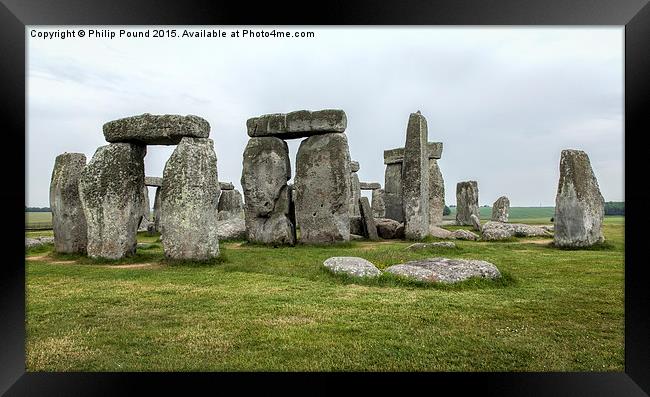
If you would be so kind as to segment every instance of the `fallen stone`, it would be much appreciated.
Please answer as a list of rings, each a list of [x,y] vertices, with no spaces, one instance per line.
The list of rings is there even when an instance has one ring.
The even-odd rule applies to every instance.
[[[435,242],[431,243],[415,243],[411,245],[406,248],[408,250],[414,251],[421,250],[427,250],[435,248],[455,248],[456,244],[452,242]]]
[[[207,138],[209,136],[210,126],[206,120],[200,117],[192,115],[183,116],[177,115],[154,115],[147,113],[141,115],[128,117],[108,122],[103,125],[103,131],[106,141],[113,143],[116,142],[126,142],[143,144],[148,145],[177,145],[183,137]]]
[[[303,110],[292,112],[285,114],[280,113],[264,115],[247,120],[247,129],[249,137],[264,137],[271,136],[283,139],[290,139],[306,137],[326,133],[340,133],[344,132],[347,126],[347,119],[344,110],[328,109],[317,111],[311,111]]]
[[[428,175],[429,169],[427,150],[427,141],[428,137],[427,122],[419,111],[410,115],[406,135],[406,142],[404,152],[404,159],[402,167],[402,202],[404,215],[405,235],[406,239],[420,239],[429,234],[429,179]]]
[[[147,186],[157,187],[161,187],[162,185],[162,177],[155,177],[145,176],[144,183]]]
[[[219,198],[217,220],[223,220],[233,218],[239,218],[244,219],[244,206],[242,196],[240,192],[236,190],[222,190]]]
[[[374,182],[360,182],[360,189],[363,190],[372,190],[381,189],[381,187],[380,183]]]
[[[492,209],[492,213],[491,220],[498,222],[508,222],[510,204],[509,199],[505,196],[500,196],[494,203]]]
[[[382,273],[379,269],[370,262],[362,258],[356,257],[331,257],[324,261],[323,265],[332,272],[336,274],[346,274],[355,277],[375,277],[381,275]]]
[[[456,283],[473,277],[495,279],[501,277],[499,270],[492,263],[479,260],[456,259],[440,258],[429,258],[431,259],[418,260],[388,267],[385,271],[400,276],[425,282]]]
[[[460,229],[453,231],[453,237],[460,240],[472,240],[474,241],[479,239],[478,235],[470,231],[461,229]]]
[[[473,214],[479,217],[478,194],[478,187],[476,181],[466,181],[457,183],[456,195],[457,199],[456,216],[456,221],[458,225],[472,225],[471,216]]]
[[[470,214],[470,219],[473,229],[479,232],[481,232],[482,228],[481,223],[479,217],[474,214]]]
[[[55,238],[53,237],[43,237],[27,238],[26,236],[25,241],[25,249],[29,249],[37,247],[48,244],[54,244],[55,242]]]
[[[364,227],[364,236],[367,236],[368,240],[375,241],[379,239],[378,232],[372,213],[369,201],[367,197],[361,197],[359,201],[359,205],[361,214],[362,223]]]
[[[242,240],[246,239],[247,235],[246,227],[244,218],[240,217],[235,217],[217,221],[216,225],[217,233],[219,240]]]
[[[444,197],[445,193],[444,188],[444,180],[436,159],[429,159],[429,170],[428,174],[429,180],[429,202],[428,200],[429,208],[429,225],[434,226],[439,225],[442,221],[445,204]]]
[[[523,237],[546,236],[550,236],[551,234],[545,227],[524,224],[512,223],[507,223],[492,221],[484,223],[482,230],[482,239],[487,241],[504,240],[513,237]]]
[[[447,230],[437,226],[434,226],[430,227],[430,235],[433,237],[443,239],[451,239],[455,238],[453,232]]]
[[[596,178],[593,172],[588,155],[584,151],[576,150],[562,150],[560,164],[560,175],[556,198],[554,221],[554,245],[561,247],[586,247],[605,241],[602,232],[602,226],[604,215],[604,201]]]
[[[386,212],[385,203],[384,196],[385,198],[385,193],[383,189],[376,189],[372,191],[372,200],[371,204],[373,215],[373,217],[378,218],[384,218]]]
[[[398,230],[403,224],[394,220],[386,218],[374,218],[378,236],[384,239],[389,239],[402,238],[398,236]]]
[[[144,178],[144,157],[146,153],[146,146],[128,143],[113,143],[98,148],[93,157],[83,171],[79,181],[79,193],[87,224],[87,255],[94,258],[118,259],[135,254],[137,230],[142,217],[144,202],[143,192]]]
[[[52,218],[54,250],[61,253],[85,253],[87,244],[87,224],[79,193],[79,180],[86,165],[86,156],[81,153],[65,153],[56,157],[51,179],[49,196]]]
[[[441,220],[440,226],[456,226],[458,225],[456,221],[457,220],[443,220],[442,222]]]
[[[218,200],[220,193],[217,171],[217,161],[213,141],[207,138],[193,138],[185,137],[180,142],[166,163],[163,174],[163,185],[161,189],[161,238],[165,256],[172,259],[193,260],[205,260],[218,257],[220,253],[219,242],[216,225],[217,219]]]

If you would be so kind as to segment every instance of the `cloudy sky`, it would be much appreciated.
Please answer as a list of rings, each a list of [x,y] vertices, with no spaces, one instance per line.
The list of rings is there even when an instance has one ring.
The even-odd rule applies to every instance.
[[[512,206],[554,205],[559,169],[560,150],[567,148],[586,150],[606,201],[623,201],[623,27],[573,28],[496,28],[426,27],[346,28],[282,27],[283,32],[314,31],[313,38],[87,38],[31,38],[31,30],[54,32],[70,27],[27,27],[27,206],[49,206],[49,184],[55,157],[62,152],[83,152],[90,160],[97,147],[105,144],[101,128],[106,121],[138,114],[195,114],[208,119],[218,159],[219,180],[232,182],[240,189],[243,150],[248,139],[245,124],[248,118],[267,113],[334,108],[344,109],[348,119],[347,133],[352,158],[361,162],[360,180],[384,184],[383,150],[403,146],[409,113],[419,110],[427,118],[429,141],[444,141],[444,151],[439,164],[444,177],[447,204],[455,204],[455,186],[458,181],[478,180],[480,205],[490,204],[501,195],[509,196]],[[146,175],[160,177],[174,146],[149,146],[145,161]],[[299,140],[289,142],[293,171]],[[229,34],[246,27],[220,27]],[[271,31],[274,27],[258,27],[253,30]],[[146,27],[124,29],[147,31]],[[109,28],[119,34],[119,26]],[[204,28],[191,27],[193,33]],[[180,35],[183,27],[174,27]]]

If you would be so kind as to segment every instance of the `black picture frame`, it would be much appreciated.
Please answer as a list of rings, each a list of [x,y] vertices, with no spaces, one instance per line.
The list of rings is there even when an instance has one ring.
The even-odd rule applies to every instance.
[[[413,387],[422,387],[427,394],[444,393],[446,389],[458,394],[473,391],[482,395],[607,396],[641,396],[650,394],[650,291],[642,248],[644,235],[641,225],[650,196],[638,187],[645,185],[632,174],[638,169],[644,170],[645,149],[639,140],[650,130],[647,108],[643,105],[650,97],[650,7],[647,0],[539,0],[534,1],[512,0],[458,0],[373,2],[369,1],[332,1],[325,4],[270,2],[255,5],[245,2],[180,1],[163,3],[153,0],[139,1],[29,0],[0,0],[0,95],[2,99],[2,177],[5,183],[0,199],[5,212],[5,251],[0,284],[0,392],[9,395],[109,395],[142,394],[159,388],[169,393],[202,386],[214,393],[225,391],[224,386],[235,386],[240,393],[261,386],[269,391],[276,387],[283,392],[326,393],[342,390],[341,381],[367,392],[378,390],[404,392]],[[347,373],[314,374],[232,373],[26,373],[25,368],[25,267],[22,207],[25,203],[25,168],[21,176],[19,164],[25,165],[25,54],[26,25],[144,25],[504,25],[625,25],[625,198],[628,215],[625,222],[625,371],[620,373],[401,373],[397,374]]]

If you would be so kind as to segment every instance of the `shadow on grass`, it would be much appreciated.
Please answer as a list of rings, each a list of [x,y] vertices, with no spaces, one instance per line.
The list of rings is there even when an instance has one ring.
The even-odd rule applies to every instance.
[[[612,251],[617,250],[617,246],[607,241],[599,243],[594,244],[590,246],[580,247],[570,247],[556,246],[552,240],[549,244],[544,245],[545,247],[564,251]]]

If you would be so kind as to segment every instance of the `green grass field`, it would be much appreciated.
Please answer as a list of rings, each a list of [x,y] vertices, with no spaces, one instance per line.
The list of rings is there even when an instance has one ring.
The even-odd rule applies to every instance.
[[[507,371],[624,371],[624,217],[606,217],[604,231],[608,244],[595,250],[554,250],[548,238],[520,238],[507,242],[481,242],[457,241],[457,249],[442,248],[428,253],[404,251],[408,241],[355,242],[334,247],[265,247],[236,242],[221,242],[222,258],[209,264],[171,263],[164,260],[158,239],[141,235],[139,241],[150,244],[132,258],[118,262],[94,262],[84,257],[53,254],[50,247],[27,251],[27,371]],[[431,256],[484,259],[495,264],[505,277],[498,281],[472,280],[456,286],[426,286],[385,276],[371,282],[334,276],[323,270],[322,261],[331,256],[361,256],[381,267],[413,259]]]

